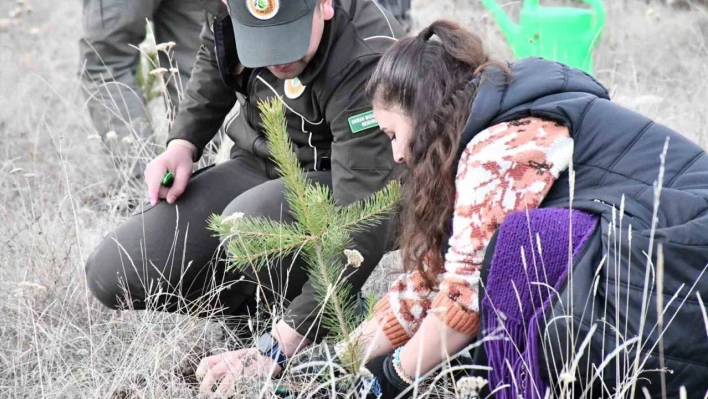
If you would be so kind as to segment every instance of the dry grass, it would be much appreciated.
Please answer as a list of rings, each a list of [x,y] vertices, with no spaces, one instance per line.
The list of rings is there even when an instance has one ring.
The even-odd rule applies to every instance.
[[[196,318],[147,312],[113,312],[102,308],[87,292],[83,271],[84,261],[94,246],[126,216],[122,206],[126,200],[144,197],[142,191],[125,183],[125,171],[116,170],[100,143],[86,139],[92,134],[77,77],[81,6],[79,2],[26,2],[15,21],[5,17],[15,13],[18,3],[0,1],[0,220],[0,398],[186,398],[195,396],[187,368],[176,366],[188,362],[200,348],[223,349],[225,343],[220,325]],[[704,146],[708,145],[708,79],[708,15],[703,11],[679,11],[653,3],[650,10],[643,0],[612,1],[608,8],[608,26],[596,58],[597,77],[610,88],[618,101],[678,130]],[[455,18],[478,30],[500,57],[510,55],[488,15],[470,0],[459,0],[444,4],[430,0],[417,0],[414,15],[418,27],[441,15]],[[396,262],[390,261],[376,272],[380,277]],[[374,290],[380,292],[386,288],[379,277]],[[253,383],[244,389],[258,388]]]

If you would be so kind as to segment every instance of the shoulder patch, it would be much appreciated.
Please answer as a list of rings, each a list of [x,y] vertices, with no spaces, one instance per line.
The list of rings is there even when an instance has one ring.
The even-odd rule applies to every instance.
[[[357,133],[373,128],[378,127],[379,125],[375,118],[372,110],[366,112],[355,115],[348,118],[349,125],[352,133]]]

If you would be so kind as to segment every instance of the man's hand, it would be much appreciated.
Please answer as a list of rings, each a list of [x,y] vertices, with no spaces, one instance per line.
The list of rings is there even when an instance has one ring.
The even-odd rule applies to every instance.
[[[166,150],[147,165],[144,175],[146,183],[148,187],[148,198],[152,206],[157,204],[158,200],[166,198],[168,203],[173,204],[184,191],[192,173],[193,163],[193,157],[196,151],[196,147],[192,144],[184,140],[173,140],[168,146]],[[162,185],[162,180],[164,176],[168,171],[172,171],[175,176],[173,185],[169,188]]]
[[[280,373],[281,367],[276,364],[275,360],[260,354],[256,348],[238,350],[204,358],[200,363],[195,374],[201,381],[200,389],[205,392],[211,392],[214,385],[220,383],[216,392],[223,394],[228,393],[237,379],[243,376],[256,377],[266,376],[270,378]]]

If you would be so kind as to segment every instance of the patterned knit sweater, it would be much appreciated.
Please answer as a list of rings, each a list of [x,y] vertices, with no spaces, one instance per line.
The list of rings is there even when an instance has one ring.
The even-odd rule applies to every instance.
[[[479,306],[478,289],[481,267],[487,247],[496,229],[511,212],[537,208],[560,174],[567,169],[572,158],[573,142],[566,127],[539,118],[526,118],[491,126],[477,135],[467,145],[460,159],[456,176],[456,197],[453,219],[453,231],[449,241],[449,249],[445,256],[444,272],[438,277],[438,286],[429,290],[420,272],[414,271],[402,275],[396,280],[387,294],[375,307],[375,316],[393,347],[402,346],[413,336],[430,310],[448,326],[464,334],[476,335],[479,325]]]

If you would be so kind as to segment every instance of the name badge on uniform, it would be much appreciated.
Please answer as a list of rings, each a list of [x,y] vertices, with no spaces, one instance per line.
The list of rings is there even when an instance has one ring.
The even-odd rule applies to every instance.
[[[373,111],[368,111],[348,118],[349,125],[352,133],[354,134],[370,129],[375,128],[380,126],[374,116]]]
[[[296,78],[285,80],[284,87],[284,92],[287,98],[291,99],[295,99],[299,97],[304,93],[306,86],[302,85],[301,81],[296,76]]]

